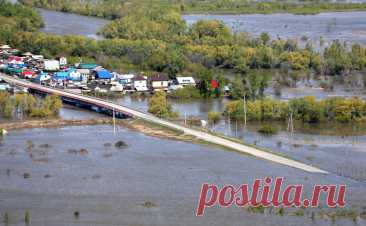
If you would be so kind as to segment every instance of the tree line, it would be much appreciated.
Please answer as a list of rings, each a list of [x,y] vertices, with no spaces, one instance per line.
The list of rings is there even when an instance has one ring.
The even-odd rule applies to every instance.
[[[117,19],[126,15],[130,10],[131,5],[140,4],[149,4],[152,2],[159,7],[176,6],[184,13],[205,13],[228,14],[248,14],[259,13],[263,14],[278,13],[311,14],[316,14],[321,12],[338,11],[356,11],[366,10],[366,3],[335,2],[314,0],[290,1],[282,1],[282,0],[262,2],[263,1],[239,0],[207,0],[203,1],[191,0],[157,0],[151,1],[129,0],[88,0],[84,1],[64,0],[19,0],[25,4],[31,6],[66,12],[71,12],[84,15],[101,17],[109,19]]]
[[[17,94],[12,96],[7,92],[0,92],[0,116],[7,118],[12,118],[18,115],[22,117],[35,117],[40,118],[57,116],[61,107],[62,107],[62,102],[60,98],[56,96],[50,95],[43,99],[38,99],[30,94]]]
[[[130,5],[132,10],[123,17],[106,25],[100,33],[107,38],[103,40],[95,40],[79,36],[61,36],[29,31],[18,26],[19,22],[14,22],[23,17],[23,13],[16,13],[9,17],[0,17],[0,21],[5,25],[0,27],[0,41],[16,47],[22,50],[44,55],[47,59],[62,54],[73,60],[83,59],[98,62],[107,68],[119,71],[146,71],[147,74],[156,72],[168,74],[173,79],[177,74],[197,77],[200,82],[198,86],[199,91],[202,96],[219,96],[226,80],[216,71],[223,70],[231,70],[236,76],[234,84],[232,98],[239,98],[246,94],[250,98],[255,99],[263,96],[263,92],[271,78],[260,75],[255,78],[250,76],[249,70],[264,69],[281,69],[285,76],[293,76],[295,72],[313,73],[325,75],[346,74],[353,70],[362,70],[366,65],[366,48],[354,43],[350,48],[343,43],[335,41],[322,52],[315,51],[309,43],[305,48],[300,48],[296,40],[272,39],[264,32],[258,37],[251,37],[245,33],[234,33],[222,22],[217,20],[199,21],[189,27],[181,17],[181,8],[174,6],[159,7],[156,3]],[[3,15],[8,11],[12,11],[14,7],[33,12],[29,15],[38,14],[29,8],[19,5],[10,6],[9,3],[0,2]],[[213,78],[221,83],[220,90],[212,89],[210,82]],[[38,20],[29,20],[35,28],[41,26]]]
[[[316,98],[312,96],[302,98],[292,99],[287,102],[285,101],[270,99],[264,99],[252,101],[247,101],[244,109],[244,100],[240,100],[229,102],[226,106],[224,114],[234,120],[244,120],[245,116],[248,121],[287,121],[292,114],[293,119],[299,121],[306,123],[333,122],[347,123],[350,122],[364,122],[366,118],[366,102],[359,98],[353,98],[349,99],[343,98],[332,98],[321,100],[316,100]],[[246,115],[244,110],[246,108]]]

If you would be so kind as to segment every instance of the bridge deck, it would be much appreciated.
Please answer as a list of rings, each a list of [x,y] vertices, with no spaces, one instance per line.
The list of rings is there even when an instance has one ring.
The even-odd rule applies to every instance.
[[[205,141],[232,149],[242,153],[248,154],[256,157],[298,169],[313,173],[329,173],[314,166],[309,165],[265,151],[261,150],[217,136],[205,132],[192,129],[158,118],[152,115],[129,108],[104,100],[92,97],[75,94],[57,89],[46,87],[26,81],[17,79],[6,75],[0,74],[0,78],[9,83],[12,84],[29,88],[38,90],[43,92],[73,99],[81,101],[101,107],[116,111],[132,117],[137,117],[163,126],[181,131],[186,134],[191,135]]]

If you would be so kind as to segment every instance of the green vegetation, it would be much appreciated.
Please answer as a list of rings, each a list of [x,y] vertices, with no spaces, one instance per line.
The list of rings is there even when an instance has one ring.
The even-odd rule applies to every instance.
[[[225,81],[218,71],[223,70],[229,70],[238,75],[237,80],[242,82],[244,87],[235,87],[234,99],[243,95],[243,90],[254,99],[261,96],[270,78],[258,75],[250,77],[247,72],[251,69],[281,69],[284,75],[294,80],[298,79],[298,74],[310,74],[314,72],[318,74],[345,74],[352,70],[359,70],[366,67],[366,48],[359,45],[354,45],[348,49],[341,43],[335,42],[322,53],[316,53],[310,45],[303,49],[298,47],[297,40],[269,40],[269,35],[264,33],[257,38],[250,37],[245,33],[234,33],[219,20],[199,21],[189,28],[181,17],[182,8],[166,4],[162,7],[154,2],[150,4],[128,4],[129,10],[125,16],[106,25],[101,32],[107,39],[99,41],[77,36],[59,36],[29,31],[18,26],[18,19],[24,18],[18,15],[7,17],[0,29],[0,42],[7,43],[22,50],[44,55],[48,59],[60,54],[76,59],[80,57],[97,62],[110,69],[126,71],[130,70],[152,72],[165,72],[172,78],[178,74],[194,76],[200,81],[197,86],[202,96],[221,96]],[[211,79],[218,79],[220,86],[215,89],[211,87]],[[3,11],[10,11],[6,7]],[[248,87],[252,90],[247,92]]]
[[[20,29],[24,31],[35,31],[44,26],[41,16],[34,10],[28,7],[23,6],[19,4],[12,4],[5,0],[0,0],[0,23],[3,25],[2,30]],[[2,24],[6,24],[5,26]]]
[[[265,125],[263,125],[260,129],[259,127],[258,132],[264,135],[274,135],[278,133],[278,132],[277,128],[267,124]]]
[[[36,99],[33,95],[27,94],[18,94],[11,96],[6,92],[0,92],[0,115],[7,118],[11,118],[16,114],[21,115],[24,117],[38,117],[42,118],[47,117],[57,116],[61,107],[62,107],[62,102],[59,97],[50,95],[42,100]]]
[[[168,103],[167,98],[165,92],[161,91],[158,91],[150,98],[149,103],[149,107],[148,112],[155,115],[156,116],[162,118],[174,118],[178,117],[178,112],[173,112],[171,105]]]
[[[30,215],[28,209],[25,213],[24,218],[24,222],[27,224],[31,223],[30,222]]]
[[[314,14],[322,12],[337,11],[341,11],[366,10],[366,4],[338,3],[331,3],[327,1],[308,0],[302,1],[285,1],[257,2],[249,0],[203,0],[199,1],[185,0],[156,0],[152,1],[126,0],[121,1],[111,0],[96,1],[94,0],[79,1],[67,0],[54,0],[50,1],[38,0],[20,0],[25,4],[33,6],[67,12],[72,12],[85,15],[96,16],[111,19],[119,18],[126,15],[133,4],[151,4],[153,1],[157,6],[162,7],[175,5],[181,9],[184,13],[209,13],[232,14],[241,14],[260,13],[264,14],[285,12],[299,14]]]
[[[184,101],[201,98],[202,97],[199,91],[199,90],[192,86],[187,86],[189,87],[186,87],[172,91],[173,92],[168,93],[168,97],[174,99],[178,99]]]
[[[260,205],[258,206],[251,206],[247,208],[246,208],[248,212],[253,213],[259,214],[263,214],[265,213],[265,209],[268,208],[263,206],[264,205]]]
[[[215,124],[219,122],[221,118],[221,116],[220,112],[214,112],[210,111],[212,112],[208,112],[208,119],[210,123]]]
[[[3,217],[3,222],[6,226],[7,225],[11,222],[10,221],[9,215],[6,211]]]
[[[264,99],[247,102],[247,121],[288,121],[291,112],[294,120],[306,123],[329,122],[334,121],[342,123],[361,121],[365,120],[366,114],[366,102],[359,98],[345,99],[347,98],[332,98],[318,101],[313,97],[309,96],[303,98],[293,99],[288,102],[278,100]],[[232,101],[226,105],[225,115],[236,120],[244,120],[244,110],[243,101]]]

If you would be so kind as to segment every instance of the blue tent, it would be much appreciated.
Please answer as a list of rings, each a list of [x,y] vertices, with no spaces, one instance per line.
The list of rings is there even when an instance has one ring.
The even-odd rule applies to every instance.
[[[59,81],[60,80],[67,80],[69,75],[69,73],[67,72],[56,72],[54,76],[53,75],[53,80]]]
[[[97,71],[96,78],[99,79],[111,79],[112,77],[112,75],[109,71],[105,70],[99,70],[101,71]]]

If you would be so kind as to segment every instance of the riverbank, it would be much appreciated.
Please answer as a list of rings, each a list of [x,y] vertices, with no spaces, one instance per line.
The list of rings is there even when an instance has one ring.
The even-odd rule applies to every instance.
[[[15,130],[19,130],[41,128],[55,128],[73,126],[80,126],[103,125],[113,125],[113,119],[105,117],[107,118],[80,119],[49,119],[37,120],[17,121],[6,123],[0,123],[0,128],[10,131]],[[116,125],[120,126],[154,137],[168,139],[173,140],[188,141],[192,141],[194,138],[191,136],[185,135],[181,132],[177,131],[164,127],[138,119],[126,119],[122,120],[116,120]]]

